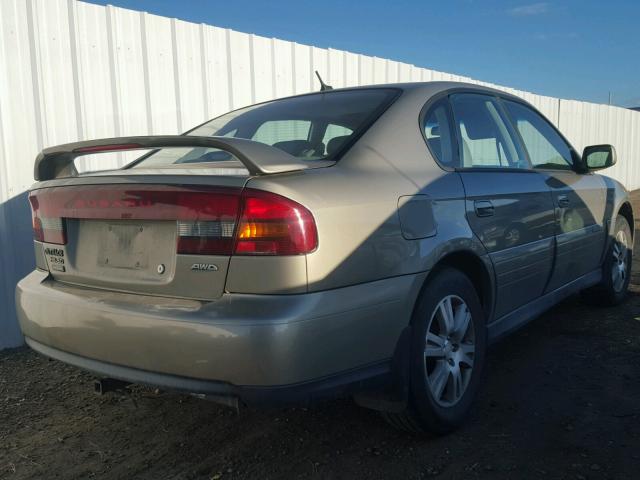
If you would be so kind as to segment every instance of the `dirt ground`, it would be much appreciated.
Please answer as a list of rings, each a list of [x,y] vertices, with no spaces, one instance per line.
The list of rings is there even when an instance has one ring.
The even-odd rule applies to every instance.
[[[600,309],[587,306],[574,296],[490,350],[488,380],[465,427],[446,437],[419,438],[391,429],[373,412],[356,407],[350,399],[337,400],[310,409],[242,410],[240,415],[228,408],[186,396],[135,388],[131,394],[108,394],[100,398],[92,392],[92,375],[22,349],[0,352],[0,478],[15,479],[48,478],[186,479],[281,478],[389,478],[404,479],[435,478],[500,478],[625,479],[640,478],[640,260],[635,267],[629,299],[618,308]]]

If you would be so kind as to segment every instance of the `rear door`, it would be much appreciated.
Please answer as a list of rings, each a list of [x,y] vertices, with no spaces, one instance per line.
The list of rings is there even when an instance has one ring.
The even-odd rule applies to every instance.
[[[552,196],[544,175],[531,169],[517,137],[495,97],[486,95],[462,93],[450,96],[460,155],[460,174],[465,187],[467,216],[470,225],[489,253],[495,269],[497,291],[496,295],[495,318],[499,318],[542,295],[552,269],[554,224],[554,213]]]
[[[553,196],[556,224],[556,249],[554,270],[546,291],[552,291],[599,267],[606,239],[606,229],[604,220],[606,200],[606,185],[600,176],[592,174],[579,174],[574,171],[572,165],[575,154],[570,146],[547,120],[538,113],[526,105],[515,101],[503,100],[504,105],[521,137],[534,169],[544,176]]]

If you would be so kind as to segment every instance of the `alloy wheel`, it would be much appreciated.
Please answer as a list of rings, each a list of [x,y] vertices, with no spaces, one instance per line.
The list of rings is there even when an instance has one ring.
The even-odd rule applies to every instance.
[[[613,249],[612,278],[612,284],[615,291],[618,292],[622,291],[625,285],[628,273],[628,243],[626,234],[622,229],[616,233],[614,241]]]
[[[474,364],[475,342],[475,334],[471,312],[464,300],[455,295],[449,295],[442,299],[437,305],[430,318],[425,341],[424,360],[425,372],[427,384],[434,399],[439,406],[450,407],[458,403],[462,397],[471,379]]]

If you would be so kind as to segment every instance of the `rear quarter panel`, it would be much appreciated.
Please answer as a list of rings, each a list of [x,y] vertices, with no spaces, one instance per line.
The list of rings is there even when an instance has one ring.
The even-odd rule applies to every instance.
[[[444,171],[433,160],[420,131],[419,120],[420,111],[429,96],[420,90],[406,91],[396,102],[335,166],[290,174],[255,177],[248,182],[247,187],[272,191],[299,202],[313,213],[318,228],[319,244],[317,250],[306,256],[308,291],[331,289],[396,276],[428,271],[443,255],[458,250],[469,250],[484,256],[484,250],[466,222],[464,189],[458,173]],[[406,205],[406,198],[416,195],[431,200],[419,203],[432,211],[424,211],[423,221],[434,223],[433,234],[425,238],[413,238],[403,234],[398,208]],[[412,204],[411,217],[420,217],[420,211]]]

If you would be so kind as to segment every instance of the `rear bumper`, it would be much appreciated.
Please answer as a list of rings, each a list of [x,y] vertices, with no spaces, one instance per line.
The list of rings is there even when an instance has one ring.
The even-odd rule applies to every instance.
[[[26,337],[26,343],[34,350],[46,356],[94,373],[101,377],[112,378],[132,383],[152,386],[168,390],[198,395],[228,404],[235,404],[221,399],[235,399],[249,406],[267,406],[297,403],[308,403],[342,394],[353,393],[390,384],[391,378],[391,362],[385,361],[322,378],[295,384],[276,386],[245,386],[210,380],[205,380],[142,370],[108,363],[68,353],[48,346]]]
[[[20,282],[16,290],[16,303],[20,325],[30,346],[44,354],[105,376],[172,389],[212,395],[238,396],[249,403],[271,403],[318,395],[325,390],[340,390],[369,378],[386,376],[400,333],[408,324],[413,304],[424,278],[423,274],[398,277],[329,291],[295,295],[260,295],[226,294],[216,301],[205,302],[118,293],[66,285],[52,280],[46,272],[35,271]]]

